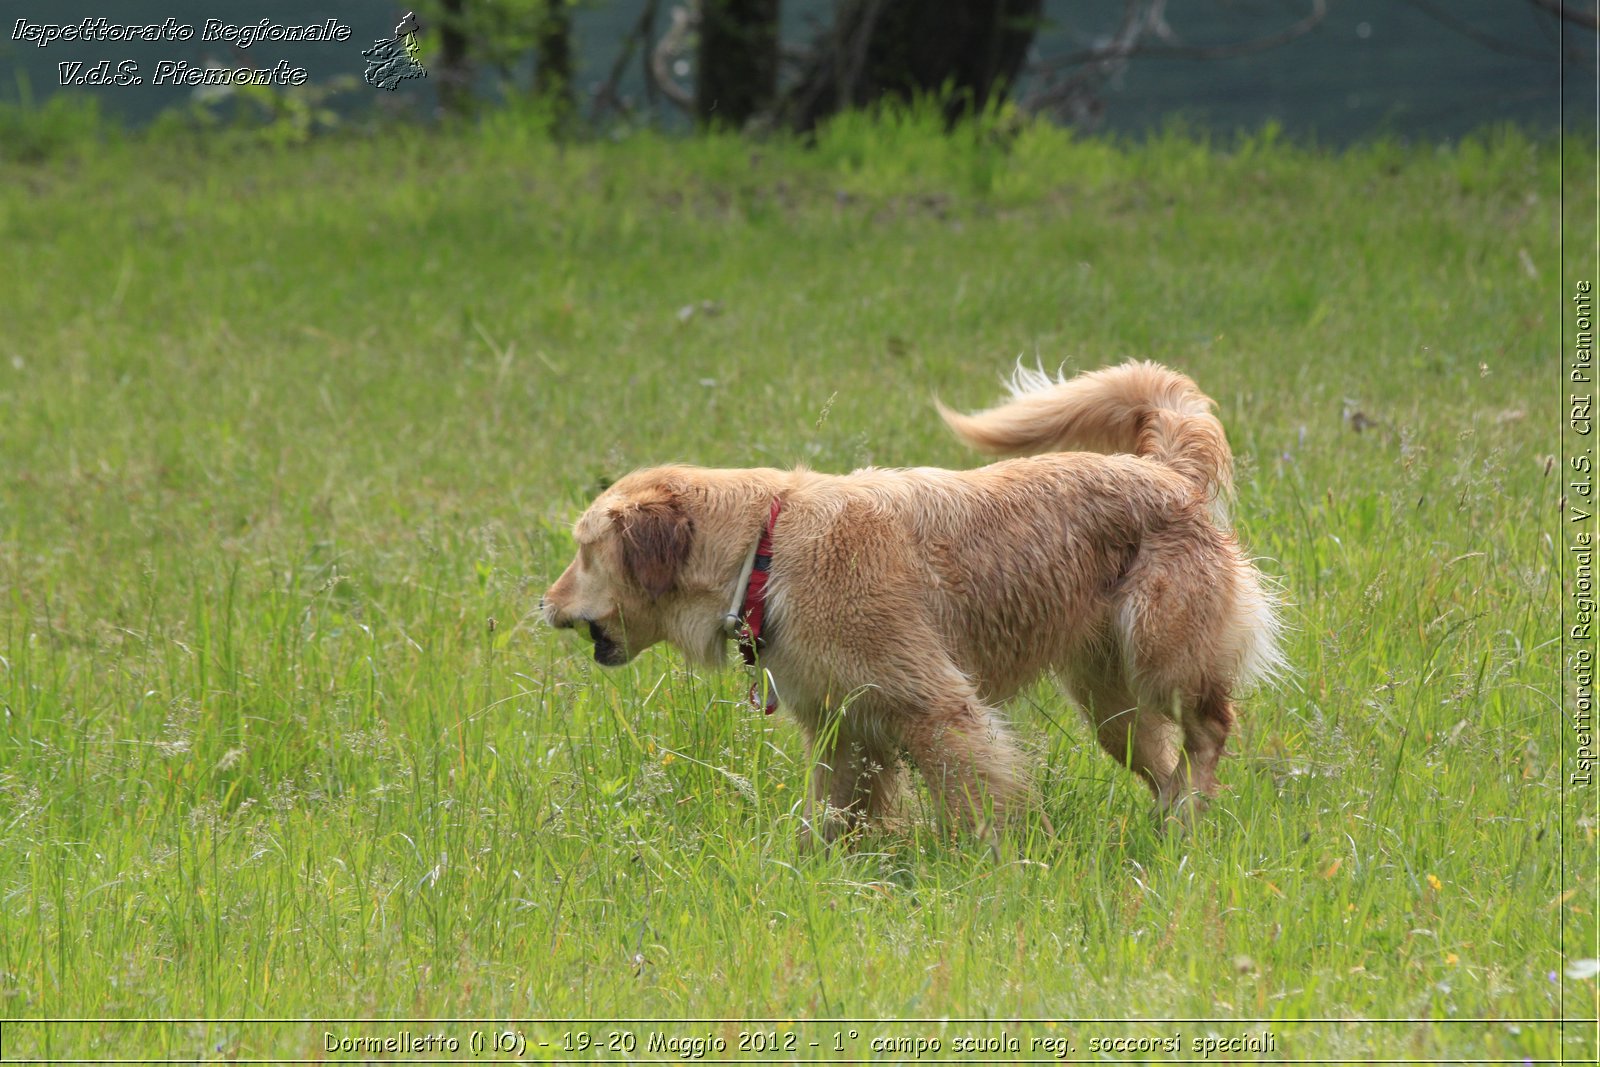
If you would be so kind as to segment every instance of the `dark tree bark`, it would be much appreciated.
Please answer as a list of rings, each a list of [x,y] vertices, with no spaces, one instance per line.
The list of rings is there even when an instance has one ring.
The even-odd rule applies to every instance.
[[[438,73],[438,93],[441,107],[447,114],[463,114],[470,103],[472,77],[465,9],[467,0],[440,0],[441,19],[439,28],[440,56]]]
[[[818,41],[798,84],[785,96],[780,108],[780,122],[803,132],[839,110],[867,106],[885,98],[909,100],[920,95],[941,95],[946,118],[951,123],[1006,96],[1022,69],[1040,19],[1041,0],[843,0],[835,25]]]
[[[567,0],[545,0],[536,34],[536,63],[533,88],[536,96],[550,103],[557,126],[564,126],[573,113],[573,67],[571,10]]]
[[[1585,9],[1570,6],[1562,0],[1531,0],[1535,5],[1567,21],[1592,29],[1600,29],[1600,13],[1593,9]]]
[[[720,125],[741,128],[753,117],[768,110],[776,97],[779,54],[779,0],[703,0],[700,15],[700,42],[695,91],[695,116],[702,125]]]

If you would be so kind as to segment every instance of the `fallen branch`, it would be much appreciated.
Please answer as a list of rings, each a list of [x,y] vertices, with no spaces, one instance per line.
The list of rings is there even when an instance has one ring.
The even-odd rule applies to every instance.
[[[646,0],[637,23],[625,38],[606,80],[594,91],[591,120],[598,119],[607,108],[619,111],[624,110],[618,91],[622,76],[638,45],[643,44],[648,48],[649,35],[653,27],[658,0]]]
[[[671,14],[671,25],[651,52],[650,75],[653,83],[670,102],[687,111],[692,110],[694,102],[693,94],[676,81],[671,72],[672,62],[686,50],[688,36],[699,21],[699,0],[691,0],[690,4],[673,7]]]

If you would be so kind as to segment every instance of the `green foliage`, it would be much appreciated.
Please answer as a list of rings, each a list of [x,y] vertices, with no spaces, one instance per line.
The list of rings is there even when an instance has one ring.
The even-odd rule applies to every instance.
[[[87,94],[54,93],[41,105],[35,104],[25,76],[19,69],[16,75],[21,90],[18,104],[0,103],[0,162],[35,163],[50,159],[81,156],[92,152],[105,142],[120,138],[120,131],[116,124],[106,121],[95,98]]]
[[[1555,509],[1563,487],[1544,462],[1554,430],[1558,166],[1554,149],[1498,133],[1445,151],[1387,144],[1334,156],[1288,147],[1268,132],[1224,147],[1172,134],[1134,148],[1009,119],[947,137],[912,112],[833,123],[810,149],[722,137],[559,146],[497,119],[450,132],[314,140],[301,150],[192,154],[182,144],[110,145],[71,166],[0,165],[0,902],[0,1011],[9,1055],[320,1057],[323,1028],[280,1023],[23,1025],[36,1017],[1104,1017],[1247,1017],[1272,1020],[1290,1057],[1592,1057],[1593,1028],[1432,1022],[1299,1024],[1304,1019],[1539,1019],[1593,1013],[1594,981],[1561,974],[1559,923],[1573,946],[1594,942],[1594,825],[1563,809]],[[572,549],[567,524],[599,484],[645,462],[969,465],[928,404],[985,405],[1016,358],[1081,367],[1150,355],[1186,370],[1216,397],[1240,461],[1239,533],[1290,599],[1292,679],[1246,700],[1222,799],[1191,839],[1157,838],[1143,789],[1104,759],[1058,694],[1040,686],[1015,708],[1036,755],[1039,807],[995,856],[935,831],[921,802],[850,852],[804,856],[794,844],[806,758],[790,725],[745,710],[740,672],[690,672],[666,649],[605,672],[531,613]]]
[[[493,77],[496,106],[515,103],[528,94],[533,82],[528,70],[539,50],[547,20],[567,21],[580,0],[474,0],[455,13],[439,0],[427,0],[416,9],[424,25],[436,31],[447,25],[455,27],[464,39],[467,61],[477,74],[487,71]],[[428,32],[421,39],[424,64],[437,63],[442,57],[439,32]]]
[[[186,105],[166,110],[152,125],[145,138],[156,144],[197,138],[207,147],[231,150],[255,146],[280,148],[303,145],[312,138],[343,130],[346,121],[332,105],[333,99],[361,88],[361,81],[353,76],[344,75],[296,86],[234,84],[202,88],[194,93]]]

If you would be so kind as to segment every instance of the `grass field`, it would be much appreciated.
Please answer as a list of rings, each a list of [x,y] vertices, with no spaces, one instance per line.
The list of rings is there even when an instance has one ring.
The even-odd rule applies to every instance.
[[[1594,794],[1564,797],[1558,445],[1562,290],[1557,150],[1503,134],[1443,149],[1383,145],[1327,156],[1259,137],[1219,147],[1176,135],[1124,148],[1044,130],[943,140],[916,121],[842,121],[812,150],[719,139],[552,146],[505,118],[477,130],[238,152],[166,144],[109,146],[0,170],[0,1049],[5,1057],[323,1058],[327,1040],[439,1031],[468,1044],[475,1021],[518,1020],[528,1054],[676,1058],[648,1036],[723,1037],[733,1058],[742,1031],[797,1036],[799,1056],[913,1059],[892,1037],[1022,1036],[1027,1056],[1109,1057],[1101,1038],[1273,1034],[1276,1058],[1593,1058],[1596,981],[1565,975],[1566,960],[1595,955]],[[930,399],[982,407],[1018,357],[1081,369],[1148,355],[1186,371],[1217,399],[1239,460],[1239,532],[1289,596],[1291,679],[1245,700],[1221,800],[1190,838],[1158,838],[1143,788],[1100,754],[1061,697],[1042,686],[1016,705],[1046,813],[1017,827],[1001,856],[939,834],[923,814],[846,852],[802,854],[795,839],[805,760],[795,728],[742,707],[743,674],[691,672],[666,648],[609,672],[530,615],[572,550],[568,524],[601,483],[641,464],[973,465],[937,422]],[[1568,197],[1593,197],[1592,176],[1574,163]],[[322,1017],[459,1022],[317,1024]]]

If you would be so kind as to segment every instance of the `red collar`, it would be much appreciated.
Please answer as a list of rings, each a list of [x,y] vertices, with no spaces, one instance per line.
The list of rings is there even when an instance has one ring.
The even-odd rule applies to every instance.
[[[763,631],[766,607],[766,592],[770,574],[773,531],[782,506],[781,500],[775,497],[772,501],[768,518],[753,552],[741,605],[737,613],[728,620],[730,633],[737,638],[739,650],[745,663],[751,666],[758,666],[758,655],[766,643]],[[777,694],[768,683],[766,701],[760,700],[761,679],[751,690],[751,702],[770,714],[777,708]]]

